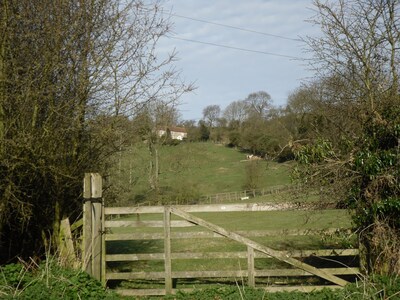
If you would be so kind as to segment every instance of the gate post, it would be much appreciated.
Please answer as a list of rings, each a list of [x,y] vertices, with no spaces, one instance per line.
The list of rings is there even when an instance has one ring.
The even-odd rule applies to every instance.
[[[169,206],[164,206],[164,251],[165,281],[165,290],[166,294],[171,294],[172,292],[172,279],[171,256],[171,210]]]
[[[102,216],[103,212],[102,197],[102,178],[100,174],[96,173],[85,173],[84,182],[84,190],[83,195],[84,199],[83,216],[83,253],[82,257],[83,261],[83,270],[85,271],[98,280],[102,280]]]
[[[250,247],[252,246],[247,246],[247,250],[248,268],[248,286],[255,288],[255,279],[254,260],[254,248]]]
[[[92,275],[92,251],[91,247],[92,235],[92,218],[91,195],[91,178],[90,173],[85,173],[83,185],[83,202],[84,200],[83,207],[83,225],[82,262],[82,269],[88,273],[88,274]]]

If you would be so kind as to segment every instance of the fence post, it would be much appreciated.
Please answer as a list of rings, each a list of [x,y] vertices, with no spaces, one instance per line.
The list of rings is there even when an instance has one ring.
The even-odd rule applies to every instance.
[[[254,260],[254,250],[252,247],[248,246],[247,249],[248,268],[248,286],[251,287],[255,287],[255,279]]]
[[[164,256],[165,274],[165,288],[166,294],[171,294],[172,292],[172,279],[171,256],[171,222],[170,217],[171,219],[171,211],[169,206],[164,206],[164,252],[165,258]]]
[[[70,223],[68,218],[66,218],[61,221],[60,228],[60,233],[59,237],[60,241],[60,256],[62,259],[62,264],[65,266],[71,267],[75,269],[76,269],[77,265],[77,260],[76,258],[74,244],[72,239],[72,235]]]
[[[102,178],[100,174],[96,173],[86,173],[84,180],[84,236],[83,267],[83,269],[95,278],[101,281],[102,277],[102,266],[103,262],[102,257],[102,217],[103,213],[102,204]]]
[[[105,215],[104,200],[102,201],[101,212],[102,210],[101,217],[101,234],[102,232],[101,239],[101,254],[102,252],[101,259],[101,281],[103,286],[105,287],[106,285],[106,251],[105,232]]]
[[[91,247],[92,235],[92,219],[91,196],[91,178],[90,173],[85,173],[83,185],[83,196],[84,200],[83,209],[83,241],[82,246],[83,244],[82,259],[82,269],[88,273],[88,274],[92,275],[92,251]]]

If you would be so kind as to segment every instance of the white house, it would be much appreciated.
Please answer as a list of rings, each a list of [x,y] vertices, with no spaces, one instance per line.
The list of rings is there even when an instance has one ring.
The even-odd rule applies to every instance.
[[[170,131],[171,137],[173,139],[178,140],[182,140],[185,138],[187,138],[187,132],[185,128],[181,127],[168,127],[164,129],[158,129],[157,133],[159,137],[166,135],[168,130]]]

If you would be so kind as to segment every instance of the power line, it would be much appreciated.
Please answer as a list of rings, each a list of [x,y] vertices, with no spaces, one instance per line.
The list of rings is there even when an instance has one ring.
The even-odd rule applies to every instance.
[[[277,35],[248,29],[236,26],[228,25],[210,21],[194,18],[176,14],[174,13],[170,13],[171,16],[192,20],[194,21],[201,22],[214,25],[233,29],[252,33],[268,36],[274,37],[282,39],[300,42],[302,42],[302,40],[297,38],[293,38],[287,37],[281,35]]]
[[[237,47],[230,46],[226,45],[200,41],[196,40],[189,39],[173,36],[171,36],[167,35],[168,38],[180,40],[185,41],[202,44],[225,48],[242,51],[256,53],[286,58],[298,60],[305,60],[307,59],[303,58],[292,56],[274,53],[270,52],[255,50]]]

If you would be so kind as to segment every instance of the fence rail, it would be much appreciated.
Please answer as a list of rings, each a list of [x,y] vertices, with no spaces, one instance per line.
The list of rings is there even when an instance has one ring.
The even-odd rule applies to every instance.
[[[245,200],[259,196],[263,196],[268,195],[291,191],[297,191],[301,189],[301,185],[283,185],[285,186],[280,186],[269,188],[256,189],[231,192],[220,193],[209,195],[201,196],[198,203],[210,203],[233,202]],[[197,204],[196,202],[192,204]]]
[[[105,221],[105,242],[118,241],[136,241],[164,240],[164,253],[106,254],[104,260],[105,267],[110,263],[119,262],[158,261],[162,259],[165,263],[165,270],[148,272],[140,271],[123,272],[107,270],[105,274],[107,280],[165,280],[165,289],[149,289],[117,290],[124,295],[163,295],[176,292],[172,287],[172,280],[215,278],[247,278],[248,286],[255,286],[257,278],[293,278],[322,276],[335,281],[338,285],[330,286],[335,288],[346,283],[339,276],[357,276],[361,273],[358,266],[347,267],[340,264],[334,267],[316,269],[308,265],[302,265],[303,260],[311,257],[337,261],[341,257],[351,257],[355,259],[359,254],[358,249],[331,249],[271,251],[261,252],[265,248],[258,249],[256,244],[247,245],[247,251],[215,252],[171,252],[171,244],[177,239],[183,239],[194,240],[208,238],[226,238],[227,235],[217,229],[209,231],[171,232],[171,228],[178,228],[200,226],[194,216],[181,220],[171,220],[165,217],[171,213],[182,212],[182,214],[208,212],[245,212],[283,210],[293,210],[300,206],[292,204],[277,204],[263,203],[239,204],[183,205],[167,207],[162,206],[142,207],[115,207],[105,208],[105,217],[113,220]],[[248,259],[247,270],[209,270],[175,271],[171,269],[172,261],[183,260],[200,260],[204,259]],[[239,240],[246,241],[250,237],[283,236],[307,236],[331,235],[336,233],[351,234],[350,229],[330,228],[326,229],[298,229],[236,231],[226,233],[239,236]],[[293,264],[291,268],[255,269],[254,260],[262,258],[283,260]],[[142,214],[164,214],[164,220],[165,221],[115,220],[112,216],[117,215],[122,217],[136,214],[137,218]],[[164,228],[164,232],[139,232],[137,227],[148,228]],[[115,228],[136,228],[136,232],[122,233],[112,233]],[[312,287],[296,286],[300,290],[318,289],[322,286],[317,285]],[[281,286],[278,290],[292,290],[294,286]],[[264,287],[269,290],[274,290],[279,288],[270,286]]]
[[[280,185],[282,186],[277,186],[266,188],[247,190],[228,192],[205,195],[195,198],[183,200],[169,202],[168,204],[173,205],[186,205],[209,204],[230,203],[239,202],[253,198],[263,196],[282,193],[292,191],[301,191],[302,187],[301,185]],[[147,206],[162,205],[161,202],[146,201],[135,204],[138,206]]]
[[[229,278],[234,280],[238,278],[247,278],[247,284],[253,287],[266,280],[270,283],[273,278],[291,278],[298,283],[298,278],[314,278],[314,286],[262,286],[268,290],[297,290],[307,291],[324,287],[339,288],[347,283],[347,276],[358,276],[360,272],[357,257],[359,253],[358,249],[346,249],[276,250],[257,242],[258,238],[272,236],[314,236],[350,233],[348,229],[329,228],[323,229],[245,230],[230,231],[199,217],[200,213],[213,213],[222,214],[228,212],[262,212],[319,208],[297,203],[249,203],[160,206],[116,207],[104,207],[101,197],[101,178],[96,174],[85,175],[83,234],[83,269],[105,283],[112,280],[136,280],[163,281],[164,289],[146,289],[116,290],[123,295],[162,295],[174,293],[173,280],[216,278]],[[179,240],[196,242],[200,239],[215,239],[213,238],[226,239],[241,246],[239,251],[192,251],[186,252],[172,251],[174,243]],[[245,269],[223,270],[174,270],[172,262],[183,260],[234,260],[241,259],[247,261]],[[157,246],[158,252],[142,253],[107,253],[108,244],[119,242],[125,250],[133,245],[130,241],[150,243],[155,240],[159,240],[158,245],[163,244],[163,247]],[[163,270],[140,271],[124,267],[124,270],[118,269],[118,263],[128,267],[130,262],[142,262],[163,261]],[[310,259],[332,262],[344,258],[353,260],[352,266],[342,262],[327,267],[311,265]],[[255,261],[260,259],[275,263],[256,267]],[[199,242],[190,249],[198,249]],[[153,220],[152,214],[160,216]],[[151,251],[151,247],[146,250]]]

